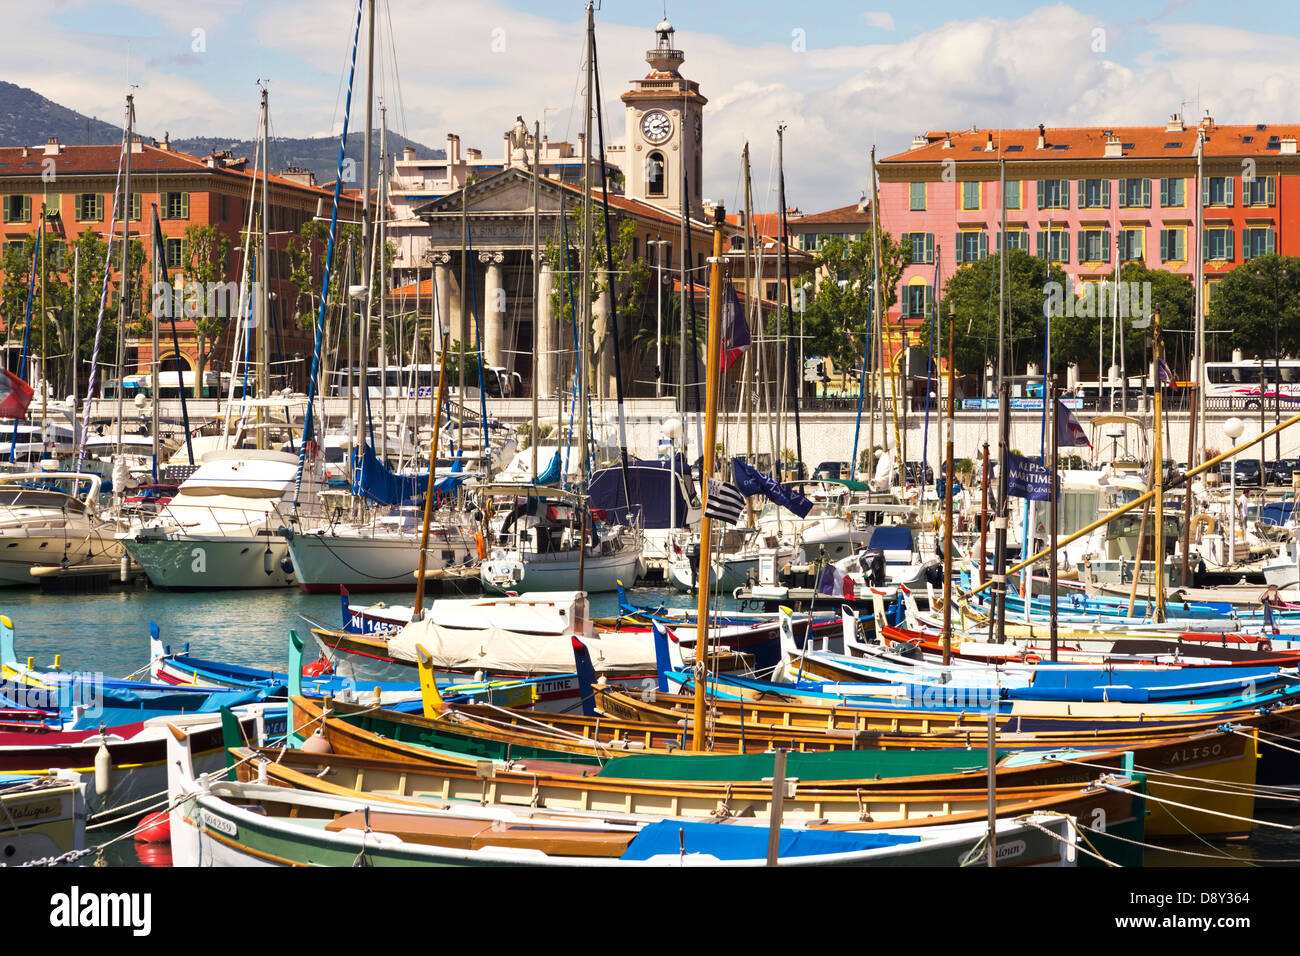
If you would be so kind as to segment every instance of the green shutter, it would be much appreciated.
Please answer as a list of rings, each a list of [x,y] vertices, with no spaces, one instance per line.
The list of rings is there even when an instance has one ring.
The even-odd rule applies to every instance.
[[[924,245],[925,251],[925,262],[933,264],[935,252],[934,245],[934,235],[926,232]]]
[[[1234,250],[1234,242],[1235,230],[1231,227],[1224,229],[1225,237],[1225,259],[1229,261],[1235,259]]]
[[[1275,177],[1270,176],[1265,179],[1266,185],[1266,201],[1269,206],[1274,206],[1276,199],[1275,194],[1276,182]]]
[[[924,295],[924,314],[928,316],[932,313],[934,297],[934,292],[933,287],[926,285]]]
[[[1209,255],[1209,229],[1207,228],[1202,229],[1201,242],[1201,257],[1202,261],[1207,260]]]
[[[961,263],[964,261],[963,254],[962,234],[958,232],[955,236],[954,249],[955,247],[954,260],[957,263]]]
[[[1045,199],[1045,180],[1037,180],[1036,184],[1037,188],[1036,199],[1037,197],[1037,208],[1043,208]]]
[[[1265,248],[1266,254],[1275,254],[1275,231],[1271,226],[1265,230],[1266,241]]]
[[[1081,209],[1086,208],[1086,180],[1080,179],[1078,182],[1078,207]]]
[[[1106,262],[1110,262],[1110,248],[1111,234],[1109,228],[1102,230],[1102,241],[1101,239],[1102,250],[1101,261]]]
[[[1160,229],[1160,258],[1162,262],[1170,261],[1169,248],[1170,230],[1164,229]]]
[[[1080,230],[1077,237],[1077,248],[1078,260],[1081,264],[1087,260],[1087,247],[1086,242],[1087,232],[1084,230]]]
[[[1101,185],[1101,204],[1103,208],[1110,208],[1110,183],[1109,179],[1103,179]]]
[[[1036,232],[1036,254],[1038,258],[1048,258],[1046,246],[1046,233],[1042,229]]]
[[[1151,205],[1151,180],[1148,178],[1143,178],[1141,187],[1142,197],[1142,206],[1148,209]]]
[[[1069,234],[1068,230],[1061,230],[1059,246],[1060,254],[1060,262],[1067,263],[1070,261],[1069,256]]]
[[[987,233],[984,231],[979,232],[979,258],[983,259],[988,257]]]
[[[188,192],[180,193],[181,197],[181,216],[180,218],[188,220],[190,216],[189,203],[189,196]]]
[[[1234,177],[1226,177],[1224,189],[1225,201],[1225,206],[1232,207],[1234,204]]]
[[[1202,199],[1201,201],[1203,206],[1208,206],[1210,202],[1210,179],[1207,177],[1202,179]]]
[[[1127,187],[1128,180],[1122,178],[1117,181],[1118,196],[1117,206],[1120,208],[1127,208],[1127,196],[1128,192]]]
[[[1170,205],[1169,192],[1170,180],[1163,178],[1160,181],[1160,204],[1162,208],[1166,208]]]

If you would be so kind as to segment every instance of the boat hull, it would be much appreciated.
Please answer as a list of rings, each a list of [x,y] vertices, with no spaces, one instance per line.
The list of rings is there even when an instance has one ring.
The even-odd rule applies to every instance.
[[[334,534],[323,531],[293,535],[288,544],[299,587],[309,593],[336,593],[341,585],[356,592],[411,590],[415,588],[420,552],[420,537],[416,535],[382,535]],[[472,559],[474,543],[442,531],[431,534],[425,568],[432,570],[463,564]]]
[[[236,537],[190,536],[175,538],[123,538],[122,543],[129,555],[145,570],[153,587],[177,590],[194,590],[280,588],[295,587],[298,582],[289,557],[288,542],[274,534]]]

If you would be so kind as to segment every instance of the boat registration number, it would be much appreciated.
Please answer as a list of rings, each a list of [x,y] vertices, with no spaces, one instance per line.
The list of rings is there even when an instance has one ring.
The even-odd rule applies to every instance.
[[[227,819],[218,816],[206,810],[200,810],[200,819],[205,827],[231,837],[235,837],[238,832],[237,825]]]

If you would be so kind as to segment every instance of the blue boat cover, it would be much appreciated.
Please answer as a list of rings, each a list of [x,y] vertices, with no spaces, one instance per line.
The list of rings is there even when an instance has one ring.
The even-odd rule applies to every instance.
[[[881,525],[873,528],[868,544],[868,549],[886,551],[912,551],[914,547],[913,531],[909,528],[901,525]]]
[[[428,485],[428,475],[397,475],[390,471],[367,442],[363,447],[359,467],[357,461],[357,450],[353,452],[353,472],[357,477],[355,483],[356,493],[380,504],[397,505],[415,501],[423,501]]]
[[[769,831],[768,827],[678,820],[663,820],[646,825],[631,842],[620,859],[644,861],[659,855],[678,856],[684,843],[686,853],[706,854],[721,860],[761,860],[766,858]],[[781,828],[778,855],[783,858],[842,853],[919,843],[921,837],[913,835],[849,831],[823,831]]]
[[[538,485],[547,485],[556,483],[560,480],[562,473],[561,456],[559,451],[557,450],[544,470],[534,479],[533,484]]]
[[[671,527],[672,505],[670,494],[676,494],[677,527],[685,529],[689,505],[681,490],[681,478],[690,474],[683,456],[679,455],[675,467],[679,480],[674,488],[669,462],[656,460],[628,461],[628,490],[632,499],[632,509],[628,508],[623,485],[622,466],[616,465],[597,470],[592,476],[588,493],[590,508],[604,510],[614,524],[632,524],[628,519],[629,510],[641,519],[641,526],[646,529],[667,529]]]

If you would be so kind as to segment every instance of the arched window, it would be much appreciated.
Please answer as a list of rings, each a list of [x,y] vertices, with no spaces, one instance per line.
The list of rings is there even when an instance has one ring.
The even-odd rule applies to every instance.
[[[647,196],[666,196],[666,166],[663,154],[657,151],[651,153],[647,158],[646,174]]]

